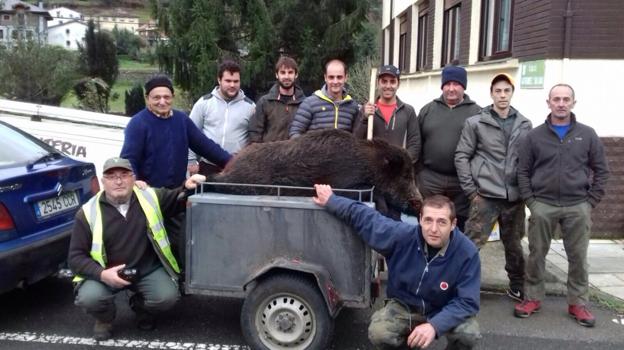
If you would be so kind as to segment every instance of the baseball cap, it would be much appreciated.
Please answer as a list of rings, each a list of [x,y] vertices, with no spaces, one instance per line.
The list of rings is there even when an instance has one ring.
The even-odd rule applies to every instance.
[[[505,73],[500,73],[495,76],[494,77],[491,82],[491,87],[495,84],[500,81],[507,81],[511,86],[512,84],[512,88],[515,89],[515,82],[514,80],[509,74]]]
[[[114,157],[105,161],[104,165],[103,166],[103,173],[105,173],[110,170],[113,169],[117,168],[124,169],[131,171],[133,171],[132,167],[129,161],[126,159],[118,157]]]
[[[400,70],[396,67],[392,65],[384,65],[379,68],[377,76],[378,78],[383,75],[390,75],[396,78],[400,78]]]

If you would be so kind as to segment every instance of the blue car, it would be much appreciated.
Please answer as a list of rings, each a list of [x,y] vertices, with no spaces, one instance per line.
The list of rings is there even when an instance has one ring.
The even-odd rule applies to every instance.
[[[57,272],[66,260],[75,213],[88,200],[99,191],[99,185],[94,165],[72,159],[31,135],[8,124],[0,121],[0,293],[34,283]]]

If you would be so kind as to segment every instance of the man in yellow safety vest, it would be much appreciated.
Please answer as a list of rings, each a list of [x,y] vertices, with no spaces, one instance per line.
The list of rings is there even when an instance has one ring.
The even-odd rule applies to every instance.
[[[135,293],[130,299],[130,306],[137,313],[138,328],[145,330],[155,329],[155,313],[170,309],[179,298],[177,278],[180,270],[173,254],[163,222],[163,216],[173,216],[184,210],[187,191],[196,188],[198,183],[205,181],[205,176],[195,175],[188,179],[176,189],[155,189],[144,186],[135,187],[135,178],[130,162],[125,159],[116,157],[107,160],[104,165],[102,184],[104,188],[77,212],[70,245],[68,261],[70,267],[75,274],[76,290],[75,304],[95,318],[94,335],[95,340],[106,340],[112,336],[112,323],[115,317],[114,297],[117,292],[128,289]]]

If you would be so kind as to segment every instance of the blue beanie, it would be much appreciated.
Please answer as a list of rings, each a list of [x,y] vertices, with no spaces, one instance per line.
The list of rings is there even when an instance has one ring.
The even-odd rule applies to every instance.
[[[453,65],[448,65],[443,69],[442,74],[442,82],[441,86],[443,87],[447,82],[453,81],[457,82],[462,85],[465,90],[467,86],[467,74],[466,70],[462,67]]]

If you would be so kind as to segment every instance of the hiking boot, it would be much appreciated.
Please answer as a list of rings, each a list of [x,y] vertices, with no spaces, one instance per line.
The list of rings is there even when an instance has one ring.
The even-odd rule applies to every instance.
[[[515,305],[514,314],[516,317],[523,318],[527,318],[532,314],[540,311],[541,302],[537,300],[525,300],[520,303]]]
[[[144,311],[136,312],[137,326],[140,330],[147,331],[151,331],[155,329],[156,321],[155,316]]]
[[[506,292],[507,296],[516,301],[521,302],[524,300],[524,294],[522,290],[522,289],[511,287],[506,290]]]
[[[97,341],[104,341],[110,339],[112,336],[112,323],[108,322],[104,322],[97,320],[96,319],[95,324],[93,330],[93,338]]]
[[[131,309],[136,313],[137,326],[140,330],[149,331],[155,329],[155,316],[150,313],[144,309],[144,304],[142,296],[135,294],[130,297],[129,302]]]
[[[569,305],[568,310],[569,315],[577,321],[581,325],[585,327],[593,327],[595,324],[595,318],[588,309],[585,305]]]

